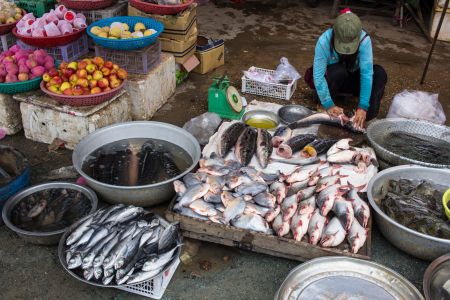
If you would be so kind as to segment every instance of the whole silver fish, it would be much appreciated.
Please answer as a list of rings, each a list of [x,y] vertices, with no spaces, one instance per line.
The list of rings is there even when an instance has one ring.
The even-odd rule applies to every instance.
[[[336,164],[357,164],[359,156],[358,152],[354,150],[343,150],[341,151],[336,153],[328,156],[327,158],[328,162]]]
[[[77,268],[82,265],[82,260],[81,255],[80,253],[76,253],[76,254],[72,256],[69,260],[68,265],[68,269],[73,269]]]
[[[236,197],[244,195],[250,195],[254,196],[258,194],[267,190],[267,186],[265,184],[259,183],[252,183],[250,184],[243,184],[239,186],[235,189],[235,193],[232,195]]]
[[[119,269],[130,262],[138,252],[140,243],[142,236],[146,231],[141,231],[138,235],[132,238],[127,245],[126,250],[120,254],[118,256],[114,263],[114,269],[117,270]]]
[[[330,156],[339,152],[343,150],[347,150],[351,148],[350,144],[349,143],[353,140],[349,138],[347,139],[342,139],[335,143],[327,152],[327,156]]]
[[[103,269],[106,270],[112,269],[114,266],[114,264],[118,257],[122,255],[126,250],[127,248],[127,244],[132,240],[133,236],[134,235],[129,235],[129,236],[125,238],[115,245],[103,262]],[[109,276],[104,276],[107,277]]]
[[[317,245],[321,238],[327,219],[326,217],[322,216],[319,209],[316,209],[313,214],[312,216],[308,227],[309,243],[313,245]]]
[[[120,234],[117,234],[116,236],[104,245],[100,251],[100,252],[94,259],[93,265],[95,269],[102,266],[105,258],[109,255],[109,253],[115,246],[115,245],[119,243],[120,239]]]
[[[311,115],[292,123],[287,126],[292,129],[307,127],[316,124],[323,124],[337,127],[342,128],[354,133],[364,133],[365,131],[364,129],[356,128],[353,123],[352,119],[349,118],[344,115],[337,117],[332,117],[326,113],[318,113]]]
[[[354,219],[354,213],[352,205],[350,201],[348,201],[341,197],[337,197],[335,201],[332,210],[336,216],[339,220],[346,231],[349,230],[350,227]]]
[[[117,235],[117,232],[114,232],[110,233],[95,245],[82,260],[82,265],[83,269],[85,269],[93,266],[94,259],[103,247]]]
[[[186,191],[186,189],[187,189],[185,185],[182,181],[176,180],[173,183],[175,192],[176,192],[178,196],[182,196]]]
[[[367,227],[368,221],[370,217],[370,209],[367,203],[359,197],[357,189],[351,189],[348,194],[347,198],[352,204],[355,216],[355,217],[362,227],[366,228]]]
[[[127,285],[131,284],[135,284],[141,282],[146,281],[154,277],[159,274],[162,270],[163,269],[157,269],[149,272],[145,272],[143,271],[132,274],[128,279],[126,283]]]
[[[217,176],[209,175],[206,180],[206,183],[210,185],[210,187],[209,191],[215,194],[216,194],[220,193],[223,188],[225,184],[225,181],[223,177],[221,176]]]
[[[143,214],[144,210],[142,207],[128,206],[122,210],[117,214],[113,214],[105,220],[106,223],[110,222],[114,222],[119,223],[125,222],[139,215]]]
[[[298,213],[301,214],[309,214],[314,212],[316,208],[316,198],[313,194],[313,196],[299,202],[298,209]]]
[[[188,173],[183,177],[183,181],[187,189],[188,189],[196,185],[202,184],[202,182],[201,180],[197,178],[196,174],[192,173]]]
[[[94,275],[94,269],[92,268],[87,268],[89,269],[84,269],[83,274],[84,279],[88,280],[88,281],[92,279]]]
[[[322,238],[320,242],[320,246],[325,247],[334,247],[339,245],[345,240],[346,232],[344,228],[342,226],[340,221],[335,217],[334,216],[325,228]]]
[[[220,192],[218,193],[216,193],[208,192],[203,198],[206,202],[215,204],[222,203]]]
[[[266,168],[269,162],[269,159],[272,153],[273,149],[273,147],[271,141],[271,137],[270,133],[266,130],[262,129],[258,129],[257,131],[256,146],[256,156],[260,165],[263,169]]]
[[[242,133],[239,137],[236,143],[235,148],[235,155],[237,159],[242,165],[247,166],[250,162],[256,150],[256,133],[253,128],[247,127]]]
[[[193,201],[189,206],[194,212],[200,215],[208,217],[217,215],[218,213],[214,206],[214,204],[206,202],[203,200],[200,199]]]
[[[333,185],[321,191],[316,198],[317,205],[322,215],[325,216],[330,212],[333,207],[334,203],[337,198],[342,196],[345,192],[342,191],[340,185]]]
[[[286,235],[289,233],[290,227],[290,219],[286,221],[284,221],[281,212],[274,220],[272,226],[272,227],[277,235],[281,237]]]
[[[120,271],[119,269],[116,273],[116,280],[117,284],[121,285],[128,281],[128,280],[133,273],[134,272],[134,268],[132,268],[129,272],[123,275],[120,275],[118,279],[118,274],[122,274],[118,272]]]
[[[188,189],[183,196],[179,198],[179,205],[186,207],[187,207],[194,201],[201,198],[208,193],[208,192],[210,188],[209,184],[199,184],[201,185],[196,185],[189,188]]]
[[[283,217],[283,221],[287,221],[294,215],[297,210],[298,204],[298,199],[297,195],[292,195],[292,196],[285,198],[282,204],[281,205],[281,209]]]
[[[287,194],[287,188],[284,183],[277,181],[273,183],[272,183],[270,187],[270,191],[276,196],[276,202],[279,204],[281,204]]]
[[[182,207],[181,210],[178,211],[180,214],[185,216],[199,219],[204,220],[208,220],[208,218],[204,216],[200,215],[195,212],[190,208]]]
[[[265,218],[267,222],[271,222],[275,220],[275,218],[279,215],[281,211],[281,207],[280,205],[276,205],[274,208],[267,212]]]
[[[261,217],[265,217],[270,210],[269,208],[257,205],[253,203],[248,202],[245,207],[244,214],[257,214],[261,216]],[[267,222],[267,219],[266,220]]]
[[[337,184],[341,184],[341,178],[348,177],[345,175],[334,175],[325,177],[319,179],[316,186],[316,192],[318,193],[328,187]]]
[[[173,244],[177,241],[179,233],[179,229],[180,225],[179,222],[174,222],[164,229],[161,234],[158,243],[158,253],[163,253],[172,247]]]
[[[90,229],[90,227],[88,227],[92,224],[94,217],[95,216],[91,216],[80,224],[68,237],[66,241],[66,245],[69,246],[73,244],[79,240],[84,233]]]
[[[223,216],[225,220],[226,224],[227,223],[231,220],[240,215],[244,212],[246,206],[246,202],[241,198],[234,198],[228,202],[224,212],[223,211]]]
[[[307,233],[309,224],[312,216],[312,213],[308,213],[304,214],[295,213],[291,220],[290,224],[290,228],[292,232],[294,240],[299,241],[301,241],[304,235]]]
[[[219,155],[224,158],[231,149],[235,145],[243,131],[244,131],[246,127],[244,123],[238,122],[229,126],[224,132],[221,137],[219,147]]]
[[[367,230],[358,223],[360,222],[353,222],[351,226],[350,227],[349,232],[347,237],[349,244],[350,244],[352,253],[357,253],[359,250],[364,244],[366,240],[367,236]]]
[[[306,188],[305,188],[297,192],[297,197],[301,200],[307,199],[312,197],[315,193],[315,186],[311,186]]]
[[[142,271],[148,272],[151,271],[155,270],[160,269],[166,265],[173,257],[174,254],[178,247],[182,246],[181,245],[177,245],[172,249],[164,253],[157,256],[152,257],[145,262],[142,267]]]
[[[285,126],[281,126],[277,128],[271,140],[273,147],[278,148],[280,144],[290,139],[292,135],[292,131],[289,127]]]
[[[242,214],[232,220],[232,225],[239,228],[251,230],[259,232],[267,233],[270,230],[268,225],[266,221],[260,216],[256,214]]]
[[[264,207],[271,208],[275,207],[276,199],[277,198],[273,195],[269,193],[265,192],[261,193],[260,193],[253,197],[253,201],[257,204]]]
[[[298,193],[298,192],[307,187],[308,187],[308,179],[305,180],[293,183],[289,186],[287,195],[288,197]]]
[[[318,171],[319,164],[314,164],[316,165],[309,165],[301,167],[297,169],[287,177],[286,181],[287,183],[291,183],[303,181],[308,180],[311,176],[313,174]]]

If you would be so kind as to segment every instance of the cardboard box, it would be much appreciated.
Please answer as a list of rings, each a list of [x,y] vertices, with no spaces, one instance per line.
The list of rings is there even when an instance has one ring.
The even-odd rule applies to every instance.
[[[224,44],[220,45],[205,51],[196,51],[195,54],[200,61],[200,65],[195,68],[192,72],[203,74],[205,74],[223,65],[224,65],[224,61],[225,49]]]
[[[197,12],[196,10],[197,4],[194,3],[186,10],[176,15],[167,15],[147,14],[128,4],[128,16],[138,16],[149,17],[154,19],[164,24],[164,30],[169,32],[173,31],[178,32],[183,31],[187,31],[189,28],[195,21],[197,16]]]
[[[197,35],[197,22],[195,19],[194,21],[186,30],[182,31],[169,30],[165,30],[161,33],[160,37],[168,39],[183,41],[185,41],[189,39],[193,34]]]
[[[195,55],[195,44],[194,47],[190,50],[188,50],[182,54],[180,54],[174,55],[176,63],[184,65],[189,58]]]
[[[197,30],[195,29],[190,35],[186,37],[186,40],[179,40],[171,39],[160,37],[159,39],[161,43],[161,47],[162,51],[167,52],[173,53],[174,55],[176,54],[180,54],[186,51],[191,49],[194,46],[195,49],[197,38]]]

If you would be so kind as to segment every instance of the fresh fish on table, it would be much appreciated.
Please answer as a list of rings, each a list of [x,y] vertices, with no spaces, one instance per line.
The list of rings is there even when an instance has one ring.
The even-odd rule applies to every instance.
[[[210,185],[210,192],[216,194],[220,193],[223,188],[225,184],[225,180],[224,177],[220,176],[216,176],[210,175],[208,177],[207,175],[206,183]]]
[[[352,205],[350,201],[348,201],[341,197],[337,197],[333,205],[332,211],[333,211],[335,215],[339,220],[346,231],[349,230],[350,227],[353,222],[354,218],[354,213]]]
[[[273,149],[273,147],[271,141],[271,137],[270,133],[266,130],[262,129],[258,129],[257,131],[256,146],[256,156],[260,165],[262,168],[266,168],[269,162],[269,159],[272,153]]]
[[[201,198],[209,192],[210,186],[209,184],[199,184],[201,185],[197,185],[193,186],[186,191],[183,195],[183,196],[179,198],[179,202],[178,200],[179,205],[187,207],[194,201]]]
[[[293,154],[301,150],[307,145],[312,142],[316,139],[316,136],[312,134],[305,134],[301,135],[298,135],[291,138],[287,141],[278,146],[277,153],[277,155],[287,159],[291,158]]]
[[[272,226],[273,229],[277,235],[281,237],[286,235],[289,233],[290,227],[290,220],[284,221],[282,214],[278,214],[278,215],[274,220]]]
[[[164,253],[164,252],[169,250],[171,246],[175,243],[178,237],[178,233],[180,229],[180,225],[179,222],[176,222],[172,223],[164,229],[159,237],[158,246],[158,253]]]
[[[146,281],[150,279],[159,274],[162,270],[162,267],[161,269],[157,269],[149,272],[145,272],[143,271],[132,274],[128,279],[126,283],[127,285],[132,284],[138,283],[144,281]]]
[[[231,201],[235,198],[231,192],[227,191],[223,191],[221,194],[221,200],[224,206],[226,207],[230,201]]]
[[[269,208],[265,207],[249,202],[247,202],[244,210],[244,214],[257,214],[261,216],[261,217],[265,217],[270,210]],[[266,220],[267,222],[267,219]]]
[[[281,209],[282,213],[283,221],[287,221],[296,213],[298,205],[298,197],[297,195],[293,195],[284,199],[284,200],[281,205]]]
[[[277,128],[271,140],[272,144],[274,148],[278,148],[280,144],[290,139],[292,134],[292,130],[288,127],[286,126],[282,126]]]
[[[94,216],[92,216],[87,219],[74,230],[68,237],[66,241],[66,245],[70,246],[71,245],[78,241],[84,233],[90,229],[90,227],[89,227],[92,223],[94,219]]]
[[[299,241],[301,241],[304,235],[307,233],[309,224],[312,216],[312,213],[304,213],[306,214],[295,213],[291,220],[290,224],[290,228],[292,232],[294,240]]]
[[[156,270],[162,268],[172,259],[175,252],[181,245],[178,245],[171,250],[156,256],[152,257],[143,264],[142,269],[144,272],[148,272]]]
[[[287,192],[287,188],[284,183],[277,181],[270,185],[270,191],[276,195],[276,202],[280,205],[286,196]]]
[[[354,126],[353,122],[353,118],[349,118],[343,114],[339,117],[332,117],[326,113],[317,113],[312,115],[311,115],[304,118],[288,125],[289,128],[293,130],[293,129],[307,127],[316,124],[322,124],[342,128],[354,133],[363,133],[366,131],[363,129],[359,129]]]
[[[351,247],[352,254],[353,253],[357,253],[359,250],[364,244],[366,240],[367,236],[367,230],[363,227],[361,226],[359,222],[353,222],[349,229],[347,239]]]
[[[239,137],[246,128],[245,124],[240,122],[238,122],[229,126],[224,132],[221,137],[219,147],[219,155],[223,158],[226,156],[231,149],[236,143]]]
[[[209,203],[213,203],[215,204],[222,203],[221,197],[220,193],[216,193],[208,192],[209,193],[205,194],[203,198],[204,200],[205,201]]]
[[[330,156],[339,152],[343,150],[348,150],[351,148],[352,148],[349,143],[353,140],[349,138],[346,139],[342,139],[338,141],[332,146],[330,148],[327,152],[327,156]]]
[[[291,196],[295,194],[308,187],[308,183],[309,179],[305,179],[305,180],[297,182],[292,183],[288,188],[288,190],[287,197]]]
[[[175,192],[176,192],[178,196],[182,196],[186,191],[187,189],[185,185],[182,181],[176,180],[173,183]]]
[[[199,173],[205,173],[209,175],[219,176],[223,176],[228,174],[230,173],[230,169],[227,167],[216,165],[212,165],[214,166],[203,167],[205,168],[200,168],[196,171]]]
[[[299,201],[302,200],[308,199],[314,196],[315,192],[316,186],[309,186],[311,187],[304,188],[297,192],[297,195],[299,199]]]
[[[253,180],[249,177],[246,175],[233,175],[235,176],[231,176],[226,184],[226,185],[230,190],[235,188],[242,184],[249,184],[253,183]]]
[[[192,173],[188,173],[182,179],[187,189],[188,189],[193,186],[197,185],[202,184],[202,182],[201,180],[197,178],[196,174]]]
[[[367,203],[359,197],[358,192],[358,190],[353,188],[349,191],[347,195],[347,199],[351,202],[353,207],[354,213],[356,219],[360,224],[362,226],[366,228],[368,224],[368,221],[370,217],[370,209]]]
[[[335,200],[339,197],[340,197],[347,192],[341,189],[343,188],[339,185],[335,185],[328,187],[320,192],[317,196],[316,198],[317,206],[320,210],[320,211],[323,216],[327,216],[333,207]]]
[[[319,164],[314,164],[316,165],[311,165],[303,166],[297,169],[287,177],[286,181],[287,183],[291,183],[308,180],[314,173],[318,171]]]
[[[265,184],[259,183],[252,183],[248,184],[243,184],[239,186],[235,189],[235,193],[232,195],[235,196],[250,195],[254,196],[258,194],[267,190],[267,186]]]
[[[280,205],[276,205],[274,208],[268,211],[265,217],[266,221],[270,223],[270,222],[274,221],[275,218],[279,215],[281,211],[281,207]]]
[[[230,200],[225,207],[225,211],[223,212],[223,216],[225,220],[226,223],[231,222],[229,221],[242,214],[243,214],[246,206],[246,202],[241,198],[235,198],[231,200]]]
[[[263,192],[258,194],[253,197],[253,201],[257,204],[264,207],[271,208],[275,208],[276,198],[273,194],[265,192]]]
[[[207,166],[212,166],[216,165],[223,166],[225,165],[225,162],[223,158],[221,158],[214,154],[213,154],[207,159],[203,158],[199,160],[199,164],[200,168],[209,167]]]
[[[317,244],[320,240],[321,239],[324,228],[327,221],[327,218],[321,215],[320,210],[317,208],[314,212],[312,216],[308,227],[309,243],[313,245],[317,245]]]
[[[270,229],[266,221],[260,216],[256,214],[242,214],[232,220],[232,225],[239,228],[251,230],[265,233],[269,232]]]
[[[316,157],[328,151],[337,141],[338,140],[332,140],[316,139],[311,143],[306,146],[301,150],[300,155],[301,157],[305,157],[307,158],[312,157]]]
[[[225,210],[225,206],[221,203],[216,204],[214,205],[216,210],[223,213]]]
[[[317,157],[312,157],[308,158],[293,158],[285,159],[275,158],[271,158],[271,163],[279,163],[295,165],[303,166],[308,165],[314,164],[319,162],[321,160]]]
[[[331,220],[325,228],[323,234],[322,238],[320,242],[320,246],[325,247],[334,247],[339,245],[345,240],[346,232],[344,228],[342,226],[340,221],[335,217],[331,219]]]
[[[102,266],[105,259],[109,254],[111,250],[115,247],[115,245],[119,243],[121,234],[117,234],[114,238],[107,242],[101,249],[98,255],[94,258],[93,265],[94,268],[97,268]]]
[[[208,220],[208,218],[202,215],[200,215],[195,212],[190,208],[188,208],[181,206],[179,210],[177,210],[178,213],[185,216],[199,219],[204,220]]]
[[[323,177],[319,179],[316,185],[316,192],[319,193],[326,188],[337,184],[341,184],[341,178],[348,177],[344,175],[330,175],[332,176]]]
[[[245,166],[249,164],[256,150],[256,142],[257,136],[256,132],[253,128],[247,127],[242,133],[239,137],[236,143],[235,148],[235,154],[238,162]]]
[[[319,169],[316,173],[312,175],[308,183],[309,186],[317,185],[317,182],[322,178],[324,178],[330,176],[336,175],[338,174],[340,169],[340,165],[332,165],[334,166],[330,166],[323,168]]]
[[[313,195],[306,199],[299,202],[298,209],[298,214],[309,214],[314,212],[316,208],[316,197]]]

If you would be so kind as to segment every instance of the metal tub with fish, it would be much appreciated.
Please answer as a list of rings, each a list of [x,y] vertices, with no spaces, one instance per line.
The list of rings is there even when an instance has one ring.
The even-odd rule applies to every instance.
[[[390,168],[381,172],[370,181],[368,189],[368,195],[369,201],[375,213],[375,217],[378,227],[383,235],[393,244],[398,248],[416,257],[426,260],[432,260],[442,255],[450,252],[450,239],[446,238],[441,238],[417,231],[423,228],[415,226],[421,224],[426,207],[422,204],[407,207],[407,196],[401,195],[393,200],[404,206],[403,212],[400,205],[400,215],[402,219],[396,220],[388,216],[383,207],[383,202],[387,200],[386,196],[390,189],[390,181],[398,181],[402,180],[415,181],[425,180],[433,184],[450,187],[450,171],[445,169],[436,169],[410,165],[406,165]],[[448,236],[448,228],[449,221],[441,221],[437,219],[426,218],[432,222],[425,222],[425,228],[436,229],[431,232]],[[411,188],[413,200],[417,200],[418,188]],[[431,188],[427,193],[435,192],[435,188]],[[416,230],[409,228],[414,227]]]
[[[95,190],[104,200],[113,203],[120,203],[144,206],[155,205],[170,200],[174,193],[173,182],[192,170],[197,164],[200,157],[200,146],[194,137],[185,130],[173,125],[159,122],[140,121],[117,124],[105,127],[92,133],[83,139],[76,147],[73,153],[73,164],[76,169],[86,180],[89,186]]]

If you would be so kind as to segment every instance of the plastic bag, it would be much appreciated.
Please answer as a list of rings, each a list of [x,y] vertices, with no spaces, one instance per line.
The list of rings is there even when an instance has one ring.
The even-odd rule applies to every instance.
[[[256,67],[252,66],[247,71],[243,71],[244,74],[246,78],[256,81],[266,83],[270,83],[274,82],[274,78],[270,75],[264,72],[258,71]]]
[[[215,132],[222,120],[221,120],[220,116],[215,113],[207,112],[203,114],[192,119],[184,124],[183,128],[192,134],[196,138],[200,145],[204,145],[208,144],[210,138]]]
[[[293,81],[297,80],[301,78],[301,76],[297,71],[289,62],[287,58],[283,57],[280,59],[280,63],[275,71],[274,75],[274,79],[278,82],[287,81]]]
[[[404,91],[394,96],[394,98],[386,118],[398,118],[417,119],[429,121],[438,124],[444,124],[446,120],[446,117],[441,104],[438,100],[438,94],[433,94],[421,91],[412,91],[404,90]]]

